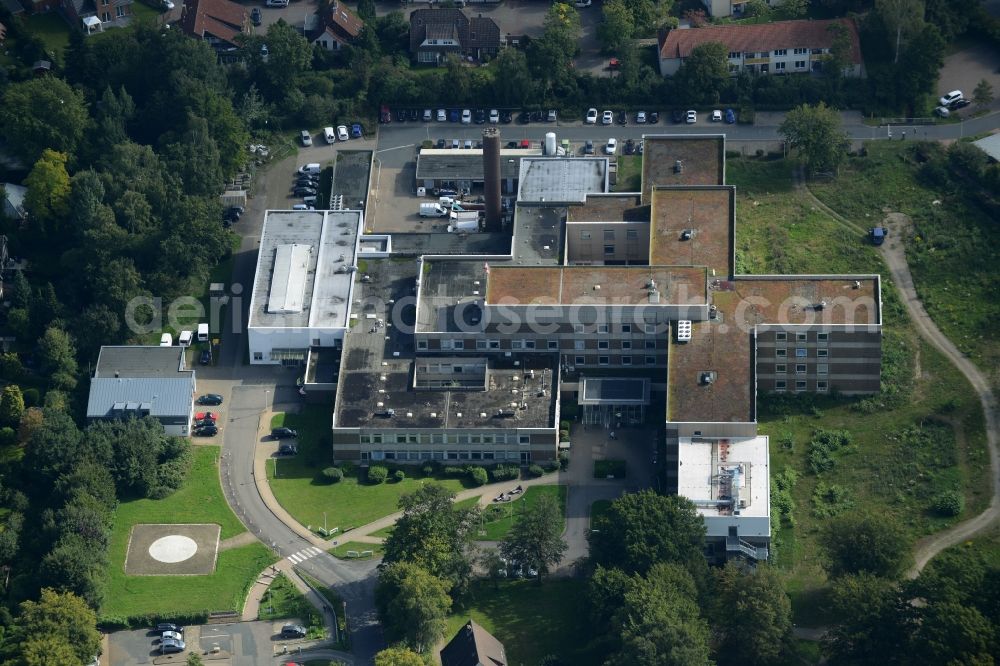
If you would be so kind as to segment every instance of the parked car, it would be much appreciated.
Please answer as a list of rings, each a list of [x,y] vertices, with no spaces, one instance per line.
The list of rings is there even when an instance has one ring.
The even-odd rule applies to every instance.
[[[346,125],[339,125],[337,128],[337,137],[339,141],[347,141],[349,137],[348,131]]]
[[[587,124],[596,124],[598,116],[598,112],[596,108],[591,108],[586,111],[585,122]]]
[[[939,103],[941,106],[948,107],[952,105],[956,101],[963,98],[963,94],[961,90],[955,90],[946,94],[939,99]]]
[[[545,117],[542,111],[539,110],[535,111],[531,111],[530,118],[532,122],[543,122]]]
[[[526,110],[522,110],[519,114],[517,119],[518,123],[522,124],[526,124],[530,122],[530,113]]]
[[[617,138],[610,138],[605,146],[604,150],[607,155],[615,155],[617,148]]]
[[[162,640],[172,639],[174,640],[183,641],[183,636],[181,633],[172,631],[165,631],[161,633]]]
[[[635,153],[635,143],[633,139],[628,139],[624,144],[623,149],[623,153],[627,155],[631,155]]]
[[[302,144],[305,148],[306,147],[312,146],[312,139],[310,134],[307,130],[303,130],[300,135]]]
[[[965,107],[970,105],[971,101],[965,98],[960,98],[952,103],[949,108],[954,111]]]
[[[638,111],[636,114],[636,118],[635,122],[638,124],[646,124],[647,120],[646,111]]]
[[[501,111],[500,122],[504,124],[508,124],[512,122],[512,113],[509,111]]]
[[[223,404],[223,396],[216,394],[206,394],[201,396],[197,399],[196,404],[201,405],[208,405],[217,406]]]
[[[557,111],[549,109],[547,113],[546,120],[548,122],[557,122]]]
[[[722,110],[713,110],[711,114],[711,122],[722,122],[723,118]]]
[[[419,109],[411,109],[409,112],[409,120],[412,122],[416,122],[420,120],[421,115]],[[431,120],[429,110],[426,110],[427,117],[424,119],[428,121]]]
[[[477,109],[474,115],[474,119],[476,124],[484,124],[486,121],[486,114],[485,110]]]
[[[471,110],[467,109],[463,109],[461,116],[461,124],[470,124],[472,121],[472,115]]]
[[[317,193],[317,189],[309,186],[298,186],[294,188],[293,193],[296,196],[315,196]]]
[[[408,117],[407,111],[401,109],[396,111],[396,118],[397,122],[405,122]]]
[[[271,429],[271,438],[276,440],[297,438],[297,431],[293,429],[285,427],[277,427]]]
[[[460,145],[460,140],[456,138],[451,141],[451,148],[454,149],[459,149]]]
[[[212,354],[210,350],[206,349],[200,353],[199,362],[202,365],[207,365],[211,364],[212,360]]]
[[[282,442],[279,447],[278,453],[281,455],[293,455],[297,454],[297,445],[293,442]]]
[[[624,111],[620,111],[618,115],[617,120],[618,124],[623,125],[627,125],[628,121],[628,114]]]
[[[166,654],[183,652],[186,648],[184,641],[172,639],[168,639],[161,642],[160,649],[161,654]]]
[[[640,140],[637,146],[636,151],[641,156],[644,152],[644,139],[640,139]]]
[[[589,155],[594,154],[594,142],[588,139],[585,142],[583,150],[583,153]]]
[[[684,112],[680,109],[673,109],[671,112],[671,119],[673,123],[678,124],[685,122],[685,116]]]
[[[363,130],[362,125],[358,123],[354,123],[351,127],[351,132],[352,138],[362,138],[363,134]]]
[[[456,123],[460,121],[461,115],[459,110],[455,109],[450,111],[449,116],[449,122]]]
[[[259,7],[255,7],[251,12],[251,20],[254,26],[260,26],[262,23],[262,13]]]
[[[195,414],[195,421],[208,421],[215,422],[218,417],[215,413],[208,411],[204,412],[199,412]]]
[[[649,113],[648,120],[648,124],[657,124],[659,119],[659,113],[654,111]]]
[[[686,114],[685,122],[688,124],[693,124],[697,122],[697,114],[695,110],[688,110]]]
[[[447,113],[445,109],[438,109],[436,115],[436,122],[447,122]]]
[[[194,435],[201,437],[215,437],[218,433],[218,426],[211,424],[206,425],[201,425],[194,428]]]
[[[379,120],[379,124],[387,124],[392,122],[392,116],[389,107],[383,105],[380,107]]]
[[[736,116],[735,112],[732,108],[728,108],[725,112],[725,122],[728,124],[736,124]]]
[[[601,123],[603,125],[611,125],[614,120],[613,112],[609,110],[605,110],[602,114],[602,118]]]
[[[170,631],[179,633],[183,633],[185,627],[172,623],[168,623],[159,623],[152,629],[153,633],[160,635],[166,631]]]
[[[443,139],[438,139],[436,146],[439,149],[445,149],[446,147],[446,143],[445,139],[441,138]]]
[[[933,113],[943,118],[946,118],[950,116],[950,112],[948,108],[943,106],[939,106],[934,109]]]
[[[489,123],[495,124],[499,123],[500,117],[499,111],[496,109],[491,109],[489,113]]]
[[[433,111],[430,109],[424,109],[423,111],[422,118],[424,122],[431,122],[434,118]]]
[[[464,148],[467,149],[472,149],[473,147],[473,141],[470,139],[466,139],[464,142]]]
[[[175,7],[174,3],[170,0],[162,0],[162,7],[167,11],[173,10]]]
[[[302,625],[290,624],[286,624],[282,626],[281,632],[281,636],[287,638],[304,638],[307,633],[306,629]]]

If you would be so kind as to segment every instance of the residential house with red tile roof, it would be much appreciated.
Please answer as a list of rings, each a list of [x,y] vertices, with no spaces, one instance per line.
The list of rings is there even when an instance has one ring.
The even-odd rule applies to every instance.
[[[348,45],[359,36],[364,26],[364,22],[343,3],[335,0],[325,14],[320,16],[317,27],[308,34],[308,38],[312,44],[316,44],[327,50],[337,50]]]
[[[849,40],[848,66],[843,73],[847,76],[864,76],[864,70],[857,25],[850,19],[783,21],[759,24],[710,26],[699,28],[678,28],[661,35],[658,41],[658,58],[661,75],[668,76],[675,74],[685,60],[698,45],[715,42],[727,47],[729,71],[735,77],[741,70],[759,74],[803,73],[820,71],[828,58],[839,29],[843,29]]]
[[[251,34],[252,30],[248,8],[228,0],[186,0],[183,5],[180,24],[183,31],[187,34],[207,42],[220,53],[237,49],[236,36],[242,33]]]

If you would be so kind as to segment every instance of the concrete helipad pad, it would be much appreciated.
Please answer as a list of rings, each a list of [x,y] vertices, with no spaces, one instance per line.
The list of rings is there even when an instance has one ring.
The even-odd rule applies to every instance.
[[[125,565],[125,573],[131,575],[201,575],[214,573],[219,541],[220,526],[215,524],[141,524],[133,526],[131,531]]]

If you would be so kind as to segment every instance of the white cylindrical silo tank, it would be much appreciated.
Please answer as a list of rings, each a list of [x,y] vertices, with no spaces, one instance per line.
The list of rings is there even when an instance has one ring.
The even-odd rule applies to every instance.
[[[545,134],[544,152],[546,156],[547,155],[554,156],[556,153],[556,134],[553,132],[549,132]]]

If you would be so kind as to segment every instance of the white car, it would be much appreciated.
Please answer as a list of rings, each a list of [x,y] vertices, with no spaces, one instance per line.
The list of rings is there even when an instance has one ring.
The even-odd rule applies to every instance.
[[[312,146],[312,139],[310,134],[307,130],[303,130],[300,135],[303,146],[307,147]]]
[[[962,91],[958,90],[954,90],[941,97],[939,100],[939,104],[944,107],[948,107],[956,101],[963,97]]]
[[[606,154],[611,155],[615,155],[617,148],[617,138],[610,138],[604,148]]]
[[[586,8],[591,6],[593,0],[578,0],[574,3],[576,8]]]
[[[720,110],[713,110],[711,116],[711,122],[722,122],[723,118],[722,111]]]
[[[496,109],[491,109],[489,113],[489,124],[497,124],[499,121],[499,111]]]
[[[638,111],[636,115],[636,124],[645,124],[647,121],[647,116],[645,111]]]
[[[163,0],[163,7],[167,10],[173,10],[175,7],[174,3],[170,0]]]
[[[589,108],[586,114],[585,120],[586,124],[596,124],[598,116],[598,112],[596,108]]]
[[[614,119],[613,112],[609,110],[605,110],[602,115],[602,125],[611,125]]]
[[[438,109],[436,115],[436,122],[445,122],[447,119],[447,114],[445,109]]]
[[[463,109],[461,117],[461,124],[471,124],[472,118],[471,110],[467,109]]]
[[[697,114],[695,110],[689,110],[686,114],[686,124],[693,124],[697,122]]]
[[[341,125],[337,127],[337,138],[341,141],[349,141],[349,136],[348,129],[346,125]]]

